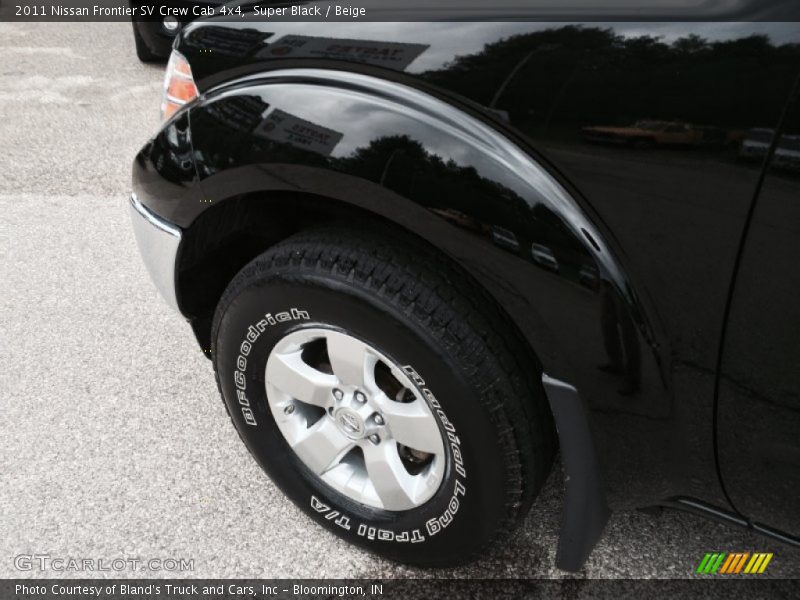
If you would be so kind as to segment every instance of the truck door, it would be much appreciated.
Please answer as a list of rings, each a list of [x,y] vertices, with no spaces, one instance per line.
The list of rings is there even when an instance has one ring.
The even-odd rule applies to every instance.
[[[786,116],[756,204],[740,262],[734,290],[721,363],[717,427],[718,453],[723,484],[735,508],[754,522],[769,525],[796,536],[800,534],[800,153],[791,151],[800,133],[800,103],[795,92],[795,100]]]

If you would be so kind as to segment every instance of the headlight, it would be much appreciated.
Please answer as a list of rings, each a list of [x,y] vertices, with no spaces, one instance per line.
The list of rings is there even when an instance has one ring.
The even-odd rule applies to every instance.
[[[189,62],[178,52],[173,49],[166,70],[164,84],[164,95],[161,107],[162,119],[169,119],[178,109],[198,96],[198,91],[194,82]]]

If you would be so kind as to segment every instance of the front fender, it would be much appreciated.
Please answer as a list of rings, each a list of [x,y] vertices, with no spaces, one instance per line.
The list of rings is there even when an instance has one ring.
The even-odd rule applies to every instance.
[[[588,408],[613,505],[639,505],[666,497],[674,491],[658,469],[671,461],[670,431],[671,403],[666,366],[667,346],[642,292],[629,278],[619,248],[586,202],[520,140],[513,140],[477,108],[454,105],[417,89],[364,74],[320,69],[284,69],[240,79],[208,93],[189,110],[192,142],[202,201],[163,206],[158,213],[185,228],[205,209],[234,197],[254,195],[280,210],[281,191],[308,194],[360,207],[402,226],[444,251],[477,278],[502,305],[531,344],[548,375],[576,387]],[[655,468],[659,476],[631,477],[631,473],[651,474]],[[608,366],[611,373],[598,372],[598,366]]]

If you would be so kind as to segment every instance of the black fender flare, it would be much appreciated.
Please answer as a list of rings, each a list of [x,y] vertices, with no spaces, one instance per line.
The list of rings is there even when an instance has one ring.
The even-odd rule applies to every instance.
[[[474,107],[456,106],[433,95],[393,81],[349,71],[292,68],[269,71],[241,78],[208,91],[187,110],[202,202],[191,210],[164,216],[187,228],[202,211],[233,197],[257,194],[267,203],[278,192],[294,192],[332,199],[372,212],[420,236],[449,255],[487,288],[519,327],[543,365],[544,386],[556,420],[568,484],[558,557],[559,567],[578,570],[601,533],[609,514],[589,415],[593,397],[586,395],[604,335],[591,327],[600,312],[613,310],[641,355],[642,370],[657,374],[644,407],[663,417],[665,386],[662,335],[656,333],[657,319],[628,276],[613,238],[590,207],[544,160]],[[293,140],[290,132],[280,129],[287,119],[309,131]]]

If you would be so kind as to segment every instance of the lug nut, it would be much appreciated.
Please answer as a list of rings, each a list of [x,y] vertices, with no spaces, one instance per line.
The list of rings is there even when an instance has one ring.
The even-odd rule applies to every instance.
[[[295,405],[291,404],[289,405],[288,405],[284,408],[284,412],[286,415],[290,415],[294,413],[295,409]]]
[[[343,396],[343,392],[342,391],[338,389],[333,389],[333,394],[334,398],[338,401],[342,400]]]
[[[376,414],[373,419],[375,424],[379,426],[383,426],[385,422],[383,418],[380,414]]]
[[[361,392],[356,392],[355,395],[355,399],[357,402],[362,404],[366,402],[366,398],[364,394]]]
[[[380,438],[377,434],[373,434],[368,437],[369,441],[375,445],[378,445],[380,442]]]

